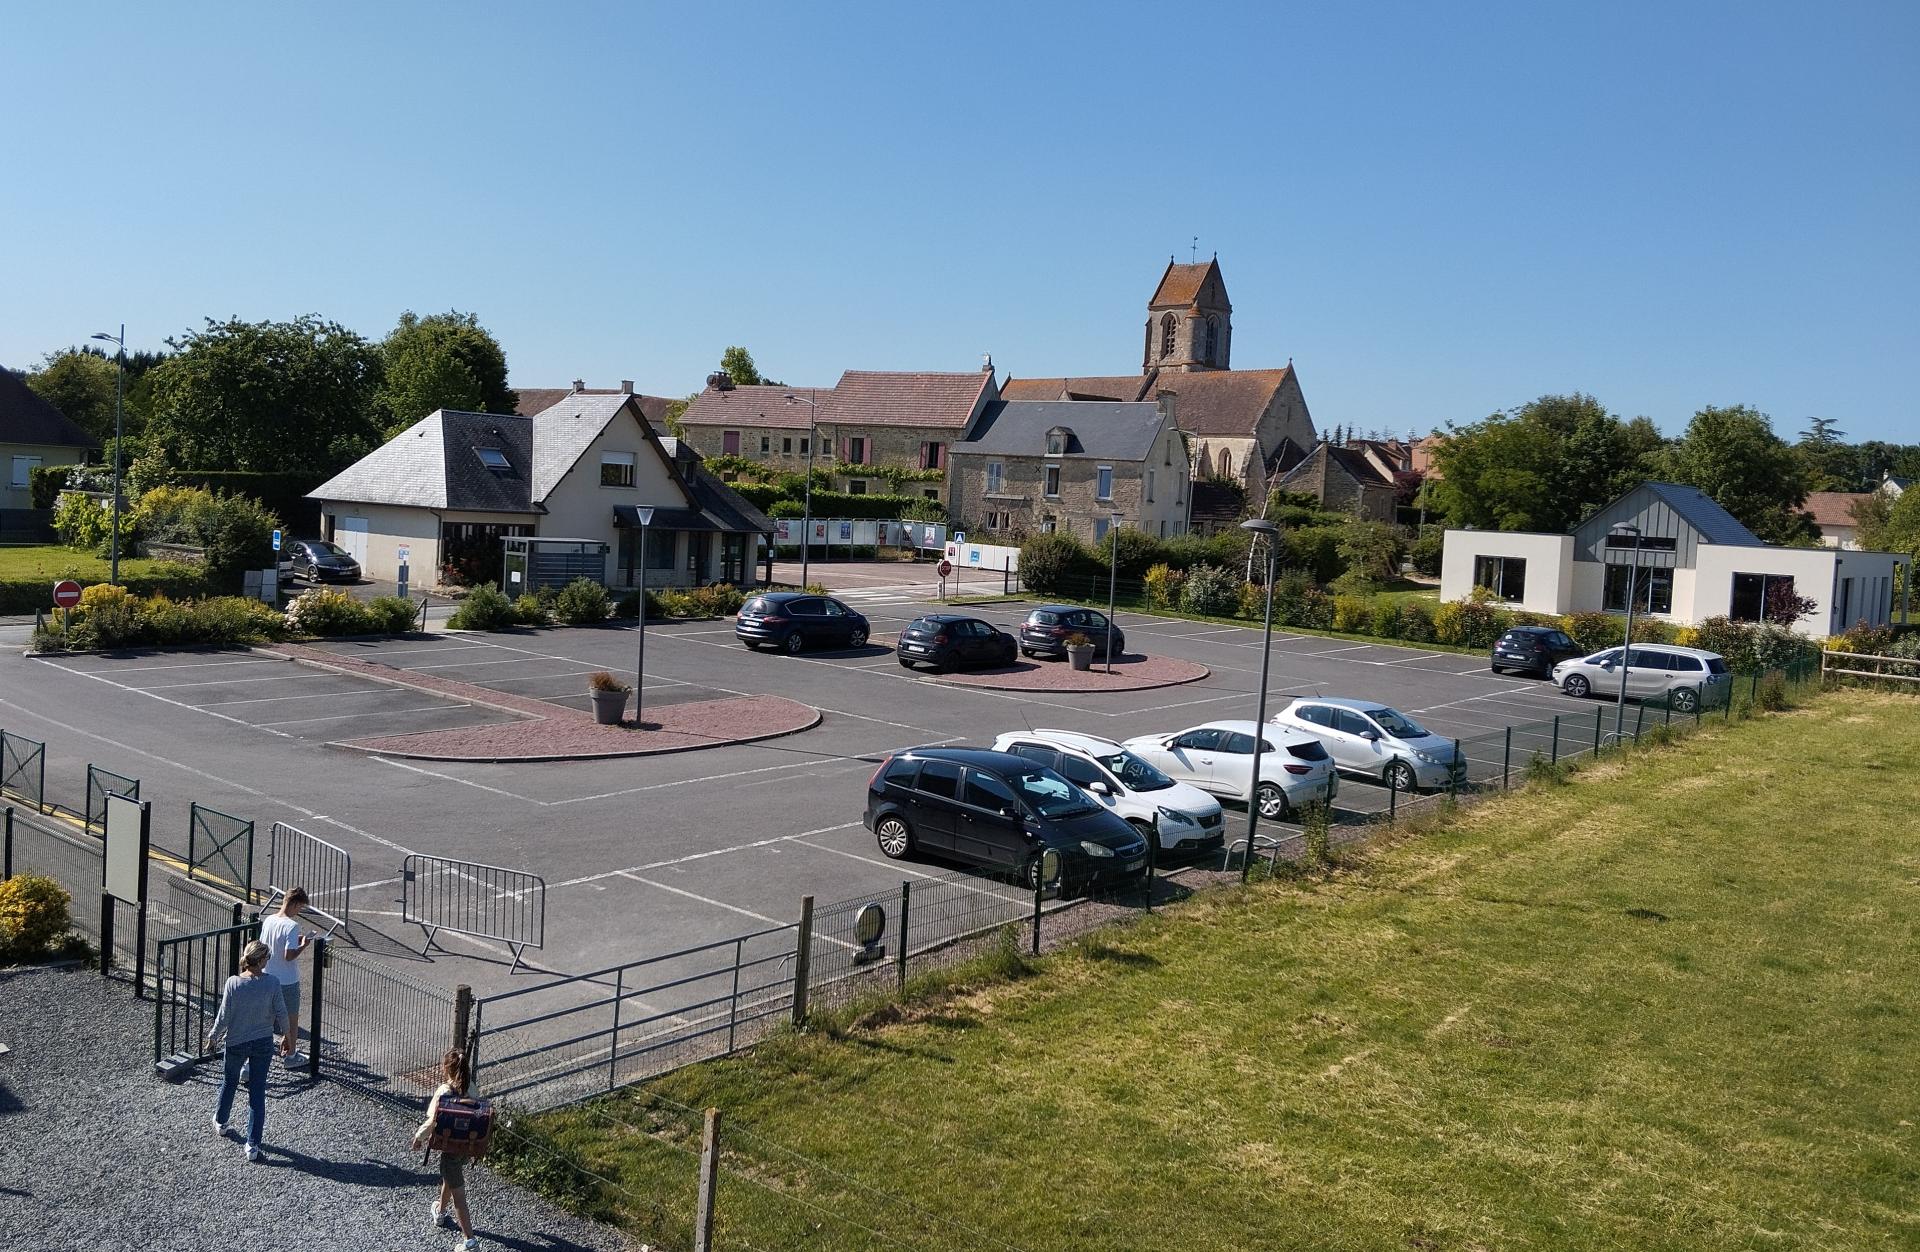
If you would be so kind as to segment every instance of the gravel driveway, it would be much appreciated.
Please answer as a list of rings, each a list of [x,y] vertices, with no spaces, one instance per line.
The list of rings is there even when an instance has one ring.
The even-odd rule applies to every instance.
[[[217,1139],[209,1125],[219,1075],[208,1064],[179,1086],[158,1080],[151,1069],[151,1002],[135,1000],[128,985],[76,968],[25,967],[0,974],[0,1118],[0,1243],[10,1252],[96,1249],[100,1252],[215,1252],[244,1247],[312,1247],[362,1252],[455,1246],[455,1234],[430,1228],[427,1210],[439,1178],[407,1146],[412,1120],[331,1083],[307,1084],[277,1070],[270,1088],[264,1163],[248,1164],[238,1138]],[[480,1169],[468,1170],[468,1192],[482,1246],[532,1252],[627,1249],[630,1245],[614,1231],[567,1215]],[[234,1126],[245,1126],[245,1085],[236,1102]]]

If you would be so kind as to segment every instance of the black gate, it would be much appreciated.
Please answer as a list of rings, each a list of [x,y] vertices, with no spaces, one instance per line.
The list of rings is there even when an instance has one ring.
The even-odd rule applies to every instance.
[[[226,979],[238,972],[241,950],[260,933],[257,919],[214,930],[157,941],[153,980],[155,1007],[153,1046],[154,1065],[164,1074],[172,1074],[208,1055],[207,1036],[216,1015]]]

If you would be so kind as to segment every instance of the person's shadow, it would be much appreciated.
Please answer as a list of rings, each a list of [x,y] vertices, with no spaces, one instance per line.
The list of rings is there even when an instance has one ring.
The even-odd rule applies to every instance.
[[[369,1158],[357,1162],[317,1158],[278,1145],[268,1144],[262,1147],[264,1165],[294,1169],[348,1185],[369,1188],[404,1187],[422,1187],[435,1178],[424,1168],[417,1170]]]

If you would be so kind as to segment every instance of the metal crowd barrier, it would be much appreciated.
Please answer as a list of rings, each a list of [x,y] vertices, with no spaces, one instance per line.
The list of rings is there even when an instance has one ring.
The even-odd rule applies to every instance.
[[[427,932],[423,955],[433,947],[435,935],[442,930],[505,943],[514,955],[513,970],[519,969],[526,947],[541,948],[544,942],[545,880],[538,875],[496,866],[412,853],[402,862],[403,921],[422,926]]]
[[[352,940],[350,923],[352,875],[351,856],[343,849],[287,824],[276,821],[270,830],[267,886],[270,893],[269,907],[294,887],[303,887],[309,896],[308,911],[331,923],[328,935],[337,930]]]

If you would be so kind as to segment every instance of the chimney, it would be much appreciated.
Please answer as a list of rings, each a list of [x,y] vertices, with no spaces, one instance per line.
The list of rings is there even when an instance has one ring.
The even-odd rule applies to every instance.
[[[572,383],[572,390],[577,393],[585,391],[585,385],[584,380],[576,378]]]
[[[981,372],[989,375],[993,374],[995,370],[990,353],[983,353],[983,364],[981,368]]]
[[[1175,409],[1177,394],[1174,390],[1164,388],[1156,390],[1155,401],[1163,417],[1177,425],[1177,419]]]
[[[634,385],[632,380],[621,380],[621,389],[623,394],[628,395],[632,395],[634,391]]]

